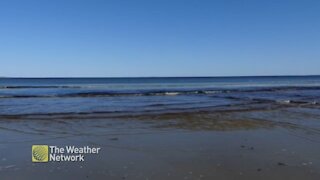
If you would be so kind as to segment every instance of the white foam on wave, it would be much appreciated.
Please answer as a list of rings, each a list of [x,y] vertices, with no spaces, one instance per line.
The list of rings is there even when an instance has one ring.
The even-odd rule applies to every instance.
[[[279,100],[276,102],[283,104],[290,104],[291,102],[291,100]]]
[[[178,95],[180,94],[177,92],[166,92],[165,95],[173,96]]]

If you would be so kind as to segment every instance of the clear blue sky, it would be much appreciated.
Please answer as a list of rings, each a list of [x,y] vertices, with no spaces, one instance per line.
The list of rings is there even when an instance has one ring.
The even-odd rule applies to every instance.
[[[219,76],[242,75],[299,75],[320,74],[320,0],[245,0],[131,0],[40,0],[1,0],[0,5],[0,76],[38,77],[85,76],[101,76],[105,77],[124,76]]]

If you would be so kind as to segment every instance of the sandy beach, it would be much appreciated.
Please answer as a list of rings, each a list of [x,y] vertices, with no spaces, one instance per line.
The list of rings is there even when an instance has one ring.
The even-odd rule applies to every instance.
[[[1,117],[0,167],[1,179],[57,179],[61,178],[84,179],[132,179],[136,180],[145,179],[263,179],[290,179],[295,180],[306,179],[315,180],[320,178],[320,161],[319,157],[320,141],[320,114],[318,106],[293,107],[284,106],[270,109],[218,111],[211,112],[207,110],[185,113],[174,113],[113,117],[104,114],[69,116],[26,116],[22,118],[11,116]],[[85,146],[89,145],[101,147],[101,153],[96,155],[89,155],[85,162],[63,162],[31,163],[31,148],[32,144],[45,144],[62,146],[66,145]]]

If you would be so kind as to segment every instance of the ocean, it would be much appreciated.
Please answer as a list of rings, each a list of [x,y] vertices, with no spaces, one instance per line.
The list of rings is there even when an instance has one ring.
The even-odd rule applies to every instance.
[[[278,77],[228,77],[148,78],[0,78],[0,161],[0,179],[38,179],[44,177],[50,180],[67,178],[72,179],[166,179],[170,180],[183,179],[237,179],[242,180],[253,179],[270,180],[268,179],[315,180],[320,179],[320,161],[319,157],[320,143],[320,76],[282,76]],[[87,154],[83,162],[62,162],[32,163],[32,145],[45,145],[61,147],[73,146],[78,147],[93,147],[102,149],[99,154]]]
[[[37,115],[58,114],[95,114],[126,115],[152,113],[162,113],[207,110],[227,110],[231,108],[242,108],[248,105],[265,103],[269,106],[275,104],[281,105],[285,104],[296,105],[306,104],[311,106],[316,105],[320,102],[320,76],[287,76],[253,77],[183,77],[161,78],[4,78],[0,79],[0,115]]]

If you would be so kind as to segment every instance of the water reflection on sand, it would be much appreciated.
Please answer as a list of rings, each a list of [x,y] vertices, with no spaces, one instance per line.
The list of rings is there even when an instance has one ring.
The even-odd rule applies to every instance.
[[[38,179],[43,176],[53,179],[70,177],[80,179],[194,179],[320,179],[320,163],[319,157],[320,143],[320,111],[318,106],[262,105],[258,104],[245,107],[229,109],[202,109],[193,111],[135,114],[130,115],[124,114],[61,114],[17,116],[1,116],[0,131],[1,136],[0,145],[0,167],[1,179],[20,179],[26,177],[30,179]],[[97,157],[90,157],[85,163],[61,163],[31,164],[30,159],[30,149],[32,144],[71,145],[93,145],[102,147],[102,153]]]

